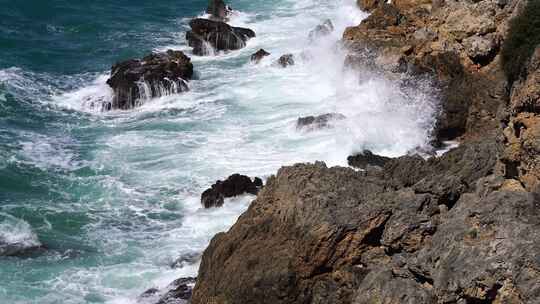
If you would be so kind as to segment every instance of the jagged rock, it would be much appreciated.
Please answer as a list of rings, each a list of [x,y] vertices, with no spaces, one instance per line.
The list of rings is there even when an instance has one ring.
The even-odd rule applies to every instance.
[[[211,50],[207,50],[209,45],[214,50],[219,51],[236,50],[245,47],[247,40],[251,38],[255,37],[255,33],[250,29],[238,27],[232,27],[223,22],[197,18],[190,21],[191,31],[186,32],[186,37],[189,46],[193,48],[193,54],[202,56],[211,54]]]
[[[383,0],[357,0],[357,4],[359,7],[361,9],[365,11],[371,11],[381,4],[386,2]]]
[[[311,130],[331,127],[331,124],[333,121],[342,120],[346,118],[345,116],[339,113],[327,113],[322,115],[314,116],[310,116],[302,117],[298,118],[296,125],[297,129],[304,129]]]
[[[107,84],[114,90],[114,96],[112,102],[103,106],[104,110],[119,109],[125,110],[133,108],[139,105],[145,98],[159,97],[164,95],[182,92],[188,90],[187,82],[193,77],[193,66],[190,58],[180,51],[169,50],[163,53],[155,53],[147,56],[141,59],[134,59],[121,62],[114,65],[111,70],[111,77],[107,80]]]
[[[372,13],[357,26],[347,28],[343,35],[343,40],[356,58],[362,58],[358,54],[365,53],[363,61],[373,63],[382,71],[396,73],[406,72],[415,76],[432,75],[436,79],[435,86],[440,88],[441,114],[434,134],[440,140],[452,140],[463,136],[478,137],[497,129],[499,109],[506,104],[508,99],[507,80],[500,61],[499,46],[507,34],[508,21],[519,9],[521,0],[510,0],[507,5],[501,6],[491,1],[448,1],[398,0],[376,6]]]
[[[228,232],[216,235],[204,253],[191,303],[357,303],[534,303],[540,300],[540,262],[537,258],[540,245],[540,211],[537,198],[530,193],[500,191],[499,175],[494,175],[497,153],[492,137],[479,142],[467,143],[441,157],[428,160],[407,156],[387,161],[382,175],[375,176],[341,167],[328,168],[322,163],[297,165],[280,169],[277,175],[270,178],[258,197]]]
[[[309,34],[309,39],[310,41],[314,41],[319,38],[328,35],[335,30],[333,24],[330,19],[326,19],[323,23],[316,26]]]
[[[220,21],[227,21],[232,11],[232,10],[228,5],[227,6],[223,0],[209,0],[209,3],[207,8],[206,13],[210,15],[213,20]]]
[[[383,167],[391,158],[378,155],[374,154],[368,150],[364,150],[363,152],[358,154],[352,155],[347,158],[349,166],[356,167],[356,168],[365,169],[369,166],[374,166]]]
[[[252,54],[250,58],[251,62],[258,63],[265,57],[270,55],[270,53],[269,53],[263,49],[259,49],[256,53]]]
[[[279,58],[277,63],[282,67],[284,67],[291,66],[295,64],[294,57],[294,55],[290,54],[286,54],[284,55],[283,55]]]
[[[187,304],[191,298],[192,294],[193,286],[196,282],[196,278],[190,277],[181,278],[174,281],[165,288],[165,291],[162,291],[156,288],[151,288],[147,290],[138,297],[139,303],[172,304],[172,303],[179,304]]]
[[[203,192],[201,196],[201,203],[205,208],[220,207],[224,204],[224,198],[232,197],[246,193],[256,195],[263,186],[262,180],[256,176],[253,181],[248,176],[237,174],[233,174],[224,181],[219,180],[208,189]]]

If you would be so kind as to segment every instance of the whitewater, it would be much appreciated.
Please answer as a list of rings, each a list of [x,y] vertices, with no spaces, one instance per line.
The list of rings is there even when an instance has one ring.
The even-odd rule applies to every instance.
[[[345,27],[359,24],[366,15],[357,8],[354,0],[246,1],[230,0],[230,4],[236,11],[229,24],[253,29],[258,35],[240,50],[203,57],[193,56],[183,37],[192,16],[177,16],[178,29],[165,44],[154,37],[148,41],[154,51],[181,50],[192,58],[197,77],[189,83],[189,92],[145,100],[141,107],[127,111],[102,112],[92,105],[112,98],[112,91],[106,84],[109,70],[71,75],[52,75],[15,67],[0,70],[0,122],[47,119],[48,123],[39,124],[31,129],[0,130],[0,139],[5,140],[0,153],[0,191],[0,241],[47,246],[47,252],[24,258],[0,257],[0,303],[135,303],[142,292],[153,287],[163,288],[178,277],[197,276],[198,261],[183,263],[174,269],[170,266],[180,257],[200,255],[215,234],[228,229],[254,198],[250,194],[226,200],[222,208],[202,209],[199,195],[214,182],[235,173],[266,178],[284,165],[321,160],[330,165],[347,166],[347,156],[365,149],[387,156],[398,156],[427,145],[437,109],[436,98],[422,81],[405,89],[395,81],[366,71],[351,70],[344,66],[346,51],[339,42]],[[330,128],[310,131],[296,129],[296,120],[301,116],[340,113],[347,117]],[[328,18],[336,28],[330,35],[313,42],[308,39],[309,32]],[[274,63],[282,54],[293,53],[297,64],[283,69]],[[261,48],[271,53],[258,64],[249,62],[250,56]],[[33,187],[18,190],[21,180]],[[201,15],[207,2],[200,1]]]

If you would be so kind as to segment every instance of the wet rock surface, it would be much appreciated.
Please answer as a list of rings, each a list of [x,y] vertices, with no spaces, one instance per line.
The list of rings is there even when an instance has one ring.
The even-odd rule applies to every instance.
[[[310,116],[302,117],[298,118],[296,125],[297,129],[312,130],[331,127],[333,122],[345,119],[346,117],[339,113],[327,113],[322,115],[314,116]]]
[[[219,180],[208,189],[203,192],[201,196],[201,203],[205,208],[218,207],[222,206],[225,198],[232,197],[246,193],[250,194],[257,195],[260,190],[263,186],[263,182],[260,178],[256,177],[253,180],[248,176],[237,174],[233,174],[223,181]]]
[[[293,54],[285,54],[280,57],[277,62],[278,65],[284,68],[290,66],[294,65],[295,63]]]
[[[134,59],[120,62],[112,66],[110,78],[107,80],[107,84],[114,90],[114,96],[112,102],[103,105],[103,110],[120,109],[124,110],[133,108],[141,104],[142,100],[155,97],[182,92],[188,90],[187,82],[193,77],[193,66],[190,58],[180,51],[169,50],[163,53],[157,53],[151,54],[141,59]]]
[[[270,55],[270,53],[269,53],[263,49],[259,49],[256,53],[252,54],[250,58],[251,62],[258,63],[265,57]]]
[[[138,299],[138,303],[153,304],[186,304],[190,301],[192,294],[193,287],[196,281],[196,278],[190,277],[181,278],[174,281],[168,286],[163,290],[156,288],[150,288],[140,295]]]
[[[193,48],[193,53],[200,56],[207,55],[211,55],[213,51],[220,51],[237,50],[245,47],[247,41],[251,38],[255,37],[255,33],[250,29],[238,27],[233,27],[223,22],[199,18],[197,18],[190,21],[191,30],[186,33],[186,37],[189,46]]]
[[[374,166],[383,167],[391,158],[378,155],[374,154],[369,150],[365,150],[360,153],[353,155],[349,156],[347,159],[349,165],[356,168],[365,169],[369,166]]]

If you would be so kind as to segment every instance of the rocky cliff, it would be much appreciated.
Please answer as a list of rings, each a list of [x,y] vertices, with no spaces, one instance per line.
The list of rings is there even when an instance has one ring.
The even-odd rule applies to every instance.
[[[440,157],[426,160],[418,156],[405,156],[384,161],[383,169],[369,166],[363,172],[339,167],[329,168],[322,163],[297,165],[283,168],[269,180],[257,198],[229,231],[216,235],[204,253],[192,300],[193,304],[311,303],[540,303],[540,110],[540,47],[527,52],[515,74],[509,75],[504,53],[509,51],[505,43],[512,40],[514,22],[524,11],[540,13],[537,2],[520,0],[394,0],[392,4],[375,0],[358,0],[360,7],[373,13],[359,25],[346,30],[342,39],[351,52],[347,62],[351,67],[377,69],[389,73],[404,73],[413,77],[427,75],[434,78],[441,89],[442,108],[435,134],[436,140],[459,139],[461,145]]]

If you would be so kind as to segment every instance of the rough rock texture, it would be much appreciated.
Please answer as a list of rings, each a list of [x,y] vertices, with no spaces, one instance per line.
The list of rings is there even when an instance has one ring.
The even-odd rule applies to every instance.
[[[197,278],[187,277],[185,278],[181,278],[174,281],[166,287],[163,291],[156,288],[151,288],[147,290],[139,296],[138,301],[140,303],[171,304],[179,304],[188,303],[191,298],[192,294],[193,286]]]
[[[441,87],[442,110],[435,134],[440,139],[452,139],[464,136],[478,137],[496,130],[500,120],[498,113],[508,102],[508,83],[503,70],[499,54],[501,44],[507,34],[508,22],[523,6],[524,0],[510,0],[501,2],[488,0],[476,1],[459,1],[453,0],[437,1],[415,0],[400,0],[376,5],[371,15],[358,26],[349,28],[344,32],[343,39],[355,56],[380,64],[382,69],[400,72],[406,71],[413,74],[433,74]],[[396,65],[401,69],[387,69]]]
[[[310,116],[302,117],[298,118],[296,125],[297,129],[313,130],[317,129],[332,127],[332,122],[345,119],[346,117],[339,113],[327,113],[322,115],[314,116]]]
[[[265,57],[270,55],[270,53],[269,53],[263,49],[259,49],[256,53],[252,54],[250,58],[251,62],[258,63]]]
[[[393,0],[392,4],[378,3],[370,16],[358,26],[345,30],[344,39],[349,42],[352,63],[379,65],[381,57],[389,58],[410,73],[434,75],[443,89],[443,102],[438,131],[439,139],[460,137],[460,145],[441,156],[428,159],[412,155],[384,160],[382,169],[368,166],[362,171],[339,167],[328,168],[324,163],[302,164],[281,168],[267,183],[256,199],[228,232],[217,234],[204,252],[192,300],[193,304],[287,303],[324,304],[330,303],[379,304],[467,304],[540,303],[540,117],[538,102],[540,50],[536,51],[515,81],[509,82],[502,71],[498,50],[505,37],[508,19],[523,7],[523,0],[470,0],[457,1]],[[386,73],[396,73],[396,69],[379,66]]]
[[[387,162],[391,160],[391,158],[378,155],[374,154],[368,150],[364,150],[362,153],[356,154],[348,157],[347,160],[349,165],[356,168],[365,169],[370,166],[374,166],[383,167]]]
[[[333,24],[330,19],[326,19],[322,24],[317,25],[314,29],[310,31],[309,35],[309,39],[310,41],[314,41],[321,37],[329,35],[330,33],[334,31],[334,27]]]
[[[267,184],[248,210],[228,232],[216,235],[204,254],[193,299],[193,304],[206,303],[534,303],[540,300],[540,261],[537,257],[540,247],[534,240],[540,239],[540,201],[531,193],[504,190],[504,177],[496,174],[497,150],[491,139],[468,143],[442,157],[428,160],[407,156],[389,161],[382,172],[376,171],[357,172],[346,168],[328,168],[322,163],[297,165],[283,168]]]
[[[255,37],[255,33],[250,29],[238,27],[232,27],[225,23],[220,21],[216,21],[205,19],[197,18],[190,21],[191,31],[186,32],[186,37],[189,46],[193,48],[193,53],[200,56],[212,54],[213,50],[218,51],[236,50],[245,47],[247,39]]]
[[[209,3],[207,8],[206,13],[209,14],[212,19],[218,21],[227,21],[232,11],[225,3],[223,0],[209,0]]]
[[[294,65],[295,63],[293,54],[285,54],[280,57],[277,62],[280,66],[285,68],[285,67]]]
[[[233,174],[224,181],[219,180],[208,189],[203,192],[201,196],[201,203],[205,208],[218,207],[222,206],[224,202],[224,198],[232,197],[246,193],[256,195],[262,187],[263,183],[261,179],[256,176],[253,181],[248,176],[237,174]]]
[[[103,110],[120,109],[130,109],[140,104],[144,99],[181,92],[188,90],[186,82],[192,78],[193,74],[193,66],[190,58],[180,51],[169,50],[163,53],[157,53],[151,54],[141,59],[133,59],[117,63],[112,66],[110,78],[107,80],[107,84],[114,90],[114,96],[112,102],[103,105]]]

